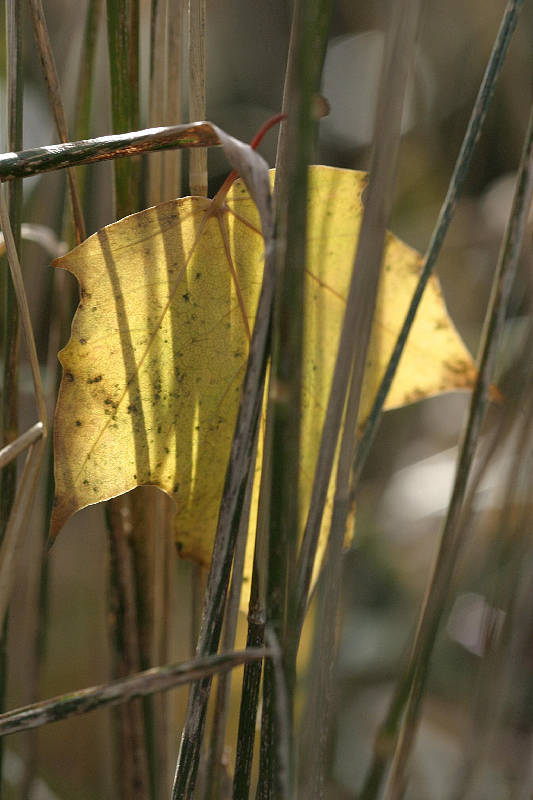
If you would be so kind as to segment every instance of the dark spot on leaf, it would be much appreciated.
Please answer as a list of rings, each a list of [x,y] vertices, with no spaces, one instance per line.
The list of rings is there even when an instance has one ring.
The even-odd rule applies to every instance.
[[[87,340],[84,338],[80,338],[79,341],[80,344],[85,345],[87,344]]]
[[[83,485],[88,485],[89,483],[88,479],[84,479],[83,481]]]
[[[92,378],[88,378],[87,381],[88,384],[92,384],[97,383],[102,381],[102,375],[98,375]]]
[[[197,272],[195,276],[195,278],[196,280],[200,279],[201,276],[201,272]]]
[[[160,425],[159,423],[157,430],[157,431],[160,435],[162,428],[161,423]]]
[[[98,491],[98,487],[94,486],[93,487],[93,491],[94,493],[98,493],[99,489]]]
[[[166,453],[169,454],[170,452],[169,448],[167,447],[164,448]]]
[[[177,483],[175,483],[172,490],[175,493],[177,493],[179,489],[179,484]]]
[[[82,422],[80,420],[76,420],[76,423],[75,423],[77,427],[81,427],[82,426]]]
[[[70,382],[74,382],[74,375],[70,372],[66,372],[65,375],[65,379]]]
[[[138,410],[136,405],[134,404],[130,404],[127,408],[127,412],[131,414],[133,413],[137,413]]]
[[[185,302],[189,302],[190,300],[190,296],[188,292],[186,292],[186,293],[182,295],[182,299],[183,298]]]

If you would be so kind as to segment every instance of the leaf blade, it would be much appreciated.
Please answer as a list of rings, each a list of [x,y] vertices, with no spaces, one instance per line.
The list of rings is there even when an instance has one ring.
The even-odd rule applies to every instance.
[[[177,502],[176,533],[182,554],[208,564],[248,350],[248,336],[243,319],[244,308],[252,329],[261,280],[264,249],[258,213],[242,181],[232,186],[221,218],[210,213],[210,201],[200,198],[184,198],[157,206],[108,226],[55,264],[71,271],[80,283],[81,300],[73,322],[71,339],[60,355],[64,373],[57,410],[55,435],[57,499],[50,532],[55,536],[70,514],[84,506],[115,496],[143,483],[155,483]],[[307,506],[342,317],[350,270],[362,212],[360,197],[366,182],[364,173],[314,166],[310,170],[310,216],[305,311],[303,445],[301,461],[302,510]],[[474,364],[447,314],[437,282],[433,280],[424,299],[386,407],[390,408],[442,391],[469,387],[475,375]],[[367,368],[361,406],[361,420],[367,415],[418,276],[421,256],[389,233],[371,345],[372,362]],[[236,275],[227,268],[228,248]]]

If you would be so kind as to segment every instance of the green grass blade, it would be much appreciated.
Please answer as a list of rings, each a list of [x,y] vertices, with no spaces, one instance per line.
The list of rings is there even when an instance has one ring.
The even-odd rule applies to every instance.
[[[300,633],[294,630],[287,616],[288,587],[293,585],[298,541],[300,511],[298,490],[300,466],[301,383],[303,348],[303,316],[307,236],[307,191],[308,167],[313,158],[317,124],[313,117],[313,100],[320,86],[322,59],[316,55],[325,51],[331,6],[329,2],[301,0],[294,7],[283,110],[288,114],[280,144],[276,182],[278,256],[277,261],[278,284],[273,317],[273,349],[267,422],[272,450],[265,454],[265,462],[270,468],[269,540],[268,551],[266,615],[272,634],[283,646],[283,682],[287,689],[288,730],[283,737],[279,727],[282,717],[278,714],[280,679],[272,662],[265,664],[258,798],[285,796],[286,790],[282,785],[280,755],[287,763],[289,785],[293,780],[293,752],[279,753],[278,744],[283,739],[292,750],[292,721],[295,681],[295,658]]]
[[[111,90],[111,103],[113,132],[120,133],[136,130],[139,126],[139,80],[138,27],[138,5],[136,0],[107,0],[107,24]],[[140,178],[140,165],[137,159],[129,163],[116,162],[114,166],[116,216],[120,218],[139,210]]]

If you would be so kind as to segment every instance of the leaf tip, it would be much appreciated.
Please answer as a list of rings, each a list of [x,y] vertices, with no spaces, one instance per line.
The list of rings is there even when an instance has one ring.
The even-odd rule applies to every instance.
[[[78,510],[74,504],[67,502],[61,500],[60,496],[56,494],[51,515],[47,541],[46,545],[48,550],[49,550],[68,519]]]

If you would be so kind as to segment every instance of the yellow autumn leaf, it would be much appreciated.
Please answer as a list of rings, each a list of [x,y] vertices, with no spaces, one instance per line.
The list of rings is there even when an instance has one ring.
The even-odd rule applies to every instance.
[[[81,300],[73,321],[71,340],[59,355],[64,371],[56,412],[54,437],[56,496],[50,532],[55,536],[69,516],[85,506],[121,494],[140,484],[156,484],[176,499],[176,535],[182,554],[205,563],[209,561],[262,275],[264,248],[257,211],[243,183],[235,182],[220,215],[209,215],[210,201],[202,198],[184,198],[165,203],[107,226],[55,263],[78,277]],[[303,504],[308,500],[362,213],[361,195],[366,179],[362,172],[315,166],[309,170],[309,231],[306,269],[304,395],[301,466]],[[448,316],[436,279],[430,280],[387,402],[387,409],[440,392],[470,387],[475,373],[473,362]],[[389,233],[361,403],[361,417],[367,415],[420,273],[420,255]]]

